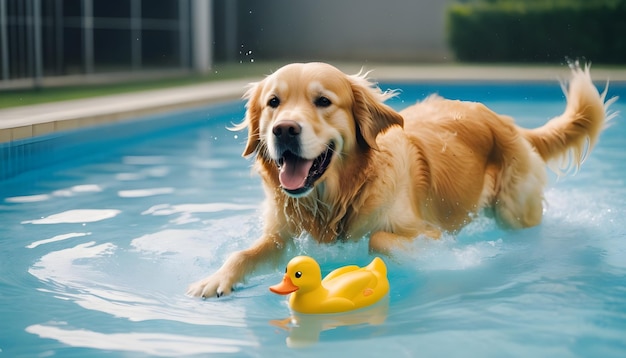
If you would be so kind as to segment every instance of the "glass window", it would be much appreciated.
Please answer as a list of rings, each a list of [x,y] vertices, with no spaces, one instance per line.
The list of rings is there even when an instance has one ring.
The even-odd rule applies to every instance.
[[[117,18],[124,17],[128,18],[131,14],[131,7],[130,0],[93,0],[93,13],[94,17],[110,17]]]
[[[124,71],[130,70],[131,62],[131,47],[130,34],[129,30],[111,29],[94,29],[94,68],[95,72]]]
[[[65,74],[72,74],[83,73],[84,69],[83,60],[84,56],[83,36],[81,28],[66,27],[63,31],[63,70]]]
[[[82,0],[64,0],[62,1],[63,7],[63,15],[66,17],[73,17],[82,16]]]
[[[164,19],[177,19],[179,11],[179,0],[142,0],[142,4],[141,9],[143,18]]]
[[[178,31],[164,30],[142,30],[142,55],[144,67],[155,67],[178,66],[180,62]]]

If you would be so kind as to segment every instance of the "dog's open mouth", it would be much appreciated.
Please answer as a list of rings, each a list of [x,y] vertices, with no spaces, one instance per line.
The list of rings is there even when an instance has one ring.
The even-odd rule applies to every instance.
[[[306,159],[298,156],[287,150],[277,162],[279,169],[279,180],[284,191],[291,195],[296,196],[305,194],[312,188],[314,184],[324,173],[330,164],[335,147],[334,142],[331,142],[323,153],[314,159]]]

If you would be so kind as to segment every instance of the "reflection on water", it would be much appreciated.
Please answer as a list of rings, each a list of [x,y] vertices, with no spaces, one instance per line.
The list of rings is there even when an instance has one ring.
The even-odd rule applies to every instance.
[[[165,356],[178,357],[182,355],[228,353],[238,353],[243,345],[253,347],[258,345],[254,342],[231,339],[203,337],[196,337],[185,335],[154,333],[139,333],[135,332],[107,334],[83,329],[67,329],[62,326],[42,325],[38,324],[27,327],[26,331],[42,338],[55,339],[62,343],[73,347],[132,352],[138,352],[152,356]]]
[[[78,185],[68,188],[61,189],[53,191],[51,194],[41,194],[22,196],[18,196],[5,198],[5,202],[12,203],[25,203],[40,202],[49,200],[55,197],[71,197],[77,194],[84,193],[95,193],[100,192],[103,190],[100,186],[92,184],[85,184],[81,185]]]
[[[45,285],[37,289],[51,298],[71,302],[92,315],[83,313],[82,317],[97,317],[101,314],[131,322],[168,322],[203,327],[199,336],[157,330],[153,332],[134,331],[122,332],[110,332],[86,321],[68,318],[64,323],[41,323],[28,326],[25,330],[42,338],[53,339],[61,343],[75,347],[136,352],[157,356],[176,356],[205,353],[231,353],[240,351],[244,347],[254,347],[260,343],[249,332],[246,307],[228,302],[204,302],[192,299],[183,295],[183,287],[171,287],[176,281],[175,276],[186,270],[183,258],[193,258],[198,251],[207,247],[200,244],[206,237],[206,231],[182,230],[167,230],[153,234],[144,235],[130,241],[131,251],[111,242],[103,243],[89,241],[45,253],[27,271]],[[60,243],[64,240],[87,238],[87,233],[70,233],[30,244],[33,249],[45,244]],[[177,254],[177,260],[168,263],[150,258],[167,254]],[[168,274],[172,264],[176,266],[174,276]],[[185,276],[184,282],[191,280]]]
[[[22,224],[50,224],[73,223],[88,223],[100,221],[112,218],[121,213],[121,210],[111,209],[75,209],[55,214],[39,219],[23,221]]]
[[[389,297],[388,295],[373,306],[350,312],[335,314],[320,314],[322,315],[292,313],[290,317],[278,320],[271,320],[270,324],[280,328],[288,333],[288,337],[285,340],[287,346],[291,348],[303,348],[320,342],[320,334],[325,331],[334,330],[341,327],[353,329],[357,326],[369,325],[370,326],[379,326],[383,324],[387,318],[389,307]],[[361,335],[359,339],[365,339],[367,335]]]
[[[121,263],[119,259],[125,255],[118,246],[112,243],[96,244],[93,240],[68,248],[50,252],[41,257],[29,270],[30,274],[47,283],[49,288],[40,289],[54,294],[58,298],[67,299],[86,309],[97,311],[134,321],[159,320],[170,320],[199,325],[223,325],[233,327],[244,327],[245,308],[232,307],[228,312],[221,311],[217,305],[215,311],[200,315],[196,312],[187,308],[198,303],[180,295],[176,296],[164,303],[156,291],[142,293],[144,288],[142,283],[126,282],[128,278],[137,275],[134,279],[140,279],[145,273],[122,272],[127,269],[150,270],[150,267],[131,264],[121,272],[125,277],[116,277],[121,273],[109,265]],[[133,241],[133,247],[141,249],[146,239],[159,237],[154,235],[139,238]],[[151,248],[152,252],[162,253],[171,251],[164,251],[163,240],[158,240],[160,249]],[[161,234],[170,237],[181,239],[181,234],[169,231]],[[186,246],[185,250],[192,249]]]
[[[118,196],[124,198],[138,198],[151,196],[160,195],[170,194],[174,193],[175,189],[170,187],[165,187],[161,188],[140,189],[128,190],[122,190],[118,192]]]
[[[36,241],[26,246],[28,248],[34,248],[44,244],[65,240],[77,237],[80,237],[92,234],[90,233],[67,233],[69,234],[65,234],[57,235],[51,238],[42,240]]]

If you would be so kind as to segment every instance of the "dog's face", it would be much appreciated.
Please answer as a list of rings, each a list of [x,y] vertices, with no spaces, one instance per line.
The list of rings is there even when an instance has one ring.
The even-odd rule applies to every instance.
[[[258,83],[252,84],[246,95],[248,101],[245,121],[237,128],[248,127],[248,142],[243,156],[257,152],[259,159],[273,162],[278,168],[278,178],[283,191],[294,198],[308,195],[318,182],[323,181],[328,172],[340,170],[341,162],[353,152],[376,148],[376,136],[392,124],[402,125],[402,117],[381,102],[391,95],[382,93],[361,76],[348,76],[330,65],[319,63],[287,65]]]

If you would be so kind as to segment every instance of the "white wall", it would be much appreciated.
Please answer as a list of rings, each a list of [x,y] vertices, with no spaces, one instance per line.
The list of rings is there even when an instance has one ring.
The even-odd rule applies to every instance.
[[[236,28],[238,45],[215,43],[223,52],[229,52],[227,57],[233,59],[233,51],[242,52],[234,55],[246,60],[245,54],[251,51],[253,56],[262,59],[379,61],[446,61],[450,59],[445,37],[445,9],[450,0],[266,0],[238,0],[236,7],[236,26],[228,26],[224,28]]]

